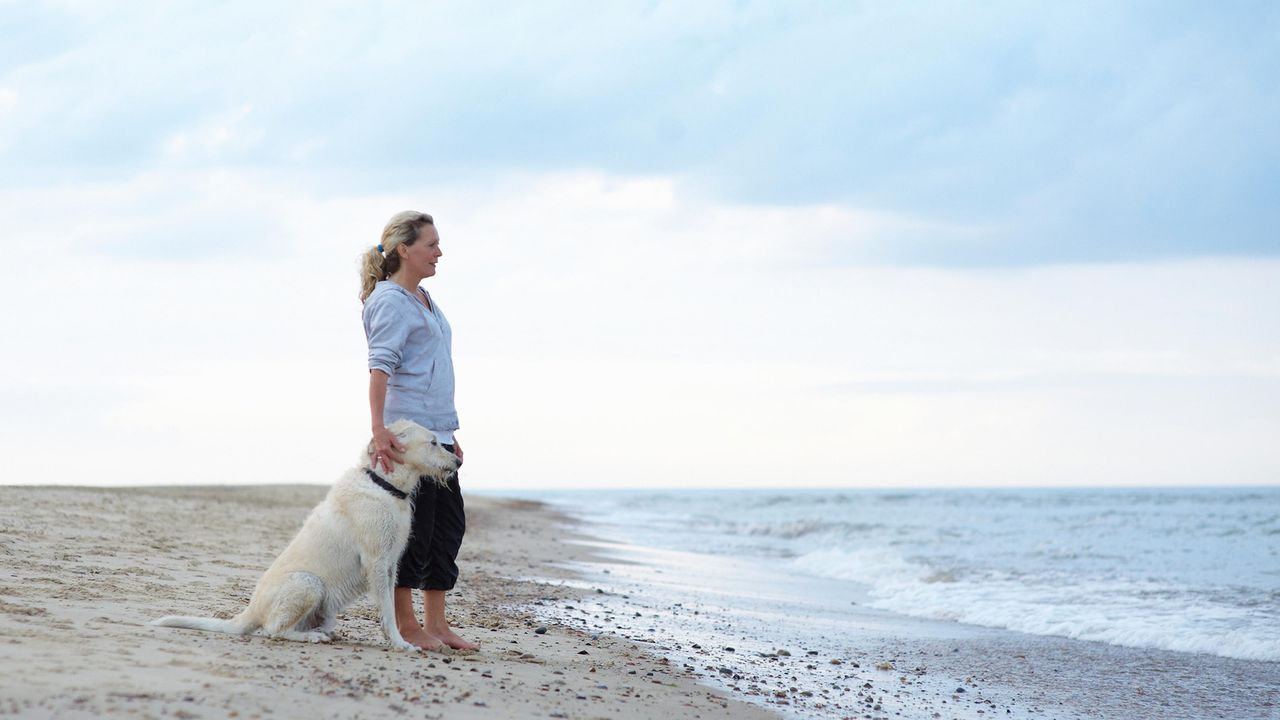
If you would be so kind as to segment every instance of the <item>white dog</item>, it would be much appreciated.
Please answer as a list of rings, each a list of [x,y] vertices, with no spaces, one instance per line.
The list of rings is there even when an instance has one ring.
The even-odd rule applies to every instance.
[[[410,651],[418,649],[403,639],[395,623],[393,591],[397,566],[410,534],[413,494],[422,475],[444,485],[459,465],[457,458],[440,445],[433,434],[414,422],[402,419],[388,427],[404,446],[403,461],[384,479],[371,464],[372,445],[366,451],[363,464],[346,472],[331,489],[325,499],[311,512],[300,531],[258,582],[247,608],[232,620],[167,615],[152,624],[245,635],[262,628],[270,637],[313,642],[329,642],[340,611],[368,590],[380,609],[382,629],[391,646]]]

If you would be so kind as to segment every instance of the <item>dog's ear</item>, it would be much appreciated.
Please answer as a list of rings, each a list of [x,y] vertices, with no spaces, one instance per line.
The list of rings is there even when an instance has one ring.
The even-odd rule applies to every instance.
[[[418,437],[411,427],[405,427],[392,432],[397,441],[407,450],[418,445]]]

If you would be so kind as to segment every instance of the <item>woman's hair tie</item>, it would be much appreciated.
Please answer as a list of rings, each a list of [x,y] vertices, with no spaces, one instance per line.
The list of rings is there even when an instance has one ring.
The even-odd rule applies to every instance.
[[[384,251],[383,246],[381,243],[377,245],[377,249],[379,253],[383,253]]]

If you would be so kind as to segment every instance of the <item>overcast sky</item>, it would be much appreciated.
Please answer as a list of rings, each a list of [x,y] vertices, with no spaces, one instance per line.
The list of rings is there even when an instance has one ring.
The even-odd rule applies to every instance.
[[[95,484],[329,482],[354,461],[368,434],[367,377],[355,262],[394,212],[412,207],[435,215],[445,256],[428,285],[452,322],[468,487],[1202,485],[1280,483],[1280,5],[1271,2],[1045,3],[395,3],[0,3],[0,334],[0,482]]]

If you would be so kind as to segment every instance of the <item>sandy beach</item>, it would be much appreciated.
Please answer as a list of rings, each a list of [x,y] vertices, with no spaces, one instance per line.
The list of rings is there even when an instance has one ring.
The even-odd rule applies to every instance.
[[[566,573],[553,562],[589,559],[586,547],[560,543],[561,518],[535,503],[468,497],[469,530],[460,561],[464,577],[450,597],[453,621],[463,636],[482,642],[482,651],[470,655],[408,654],[385,649],[372,604],[363,599],[341,617],[337,642],[321,645],[151,627],[145,623],[168,612],[228,617],[244,606],[256,580],[327,490],[319,486],[120,488],[119,489],[0,487],[0,716],[78,718],[116,717],[500,718],[525,717],[582,718],[638,717],[765,718],[773,715],[703,685],[651,649],[609,634],[591,634],[537,618],[529,608],[570,603],[592,591],[562,585]],[[538,576],[541,582],[508,578]]]
[[[768,581],[704,556],[617,545],[588,535],[590,527],[539,502],[468,495],[469,531],[460,562],[464,576],[451,596],[452,618],[461,634],[484,644],[478,654],[406,654],[385,649],[372,604],[360,600],[342,616],[336,642],[322,645],[152,627],[146,622],[169,613],[230,617],[244,605],[257,578],[327,489],[320,486],[101,488],[0,487],[0,716],[78,718],[112,717],[739,718],[1147,718],[1280,718],[1280,664],[1125,647],[908,618],[854,604],[822,641],[777,643],[767,640],[792,627],[808,609],[793,599],[822,596],[827,586],[791,577],[783,604],[746,606],[717,573],[743,579],[756,590]]]

